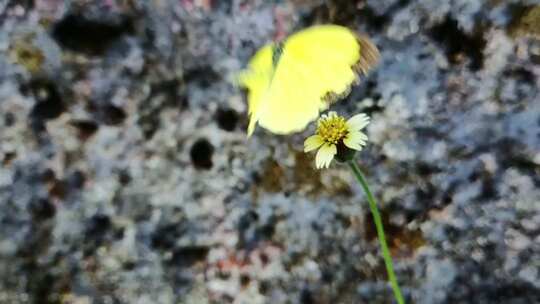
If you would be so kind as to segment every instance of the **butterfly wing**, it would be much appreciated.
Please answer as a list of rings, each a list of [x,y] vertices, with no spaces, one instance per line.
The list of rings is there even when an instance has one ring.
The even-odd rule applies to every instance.
[[[351,85],[357,77],[354,67],[360,60],[360,46],[356,35],[347,28],[335,25],[322,25],[309,28],[297,34],[291,36],[287,42],[286,55],[303,67],[307,72],[310,77],[308,86],[318,94],[320,99],[324,99],[325,95],[329,93],[339,96],[347,92]],[[329,103],[324,100],[319,101],[325,109]]]
[[[249,134],[251,134],[256,121],[263,127],[275,133],[286,134],[303,130],[307,124],[317,118],[319,111],[326,109],[331,101],[337,97],[345,94],[357,77],[356,72],[359,63],[368,62],[373,66],[375,62],[362,57],[370,52],[361,52],[361,46],[366,45],[367,40],[360,40],[353,32],[344,27],[333,25],[322,25],[308,28],[291,36],[285,41],[282,52],[275,68],[271,73],[266,91],[261,91],[259,101],[249,103],[257,104],[251,115]],[[272,64],[272,56],[268,55],[267,60]],[[369,43],[372,47],[378,56],[376,48]],[[360,70],[364,71],[368,68],[364,66]]]
[[[306,126],[308,122],[313,120],[318,116],[319,110],[318,103],[312,103],[318,99],[317,90],[311,90],[310,83],[313,83],[312,78],[300,64],[289,56],[283,55],[278,64],[270,87],[267,93],[266,98],[260,108],[260,115],[255,116],[261,126],[277,134],[285,134],[301,130]]]
[[[279,60],[273,77],[267,102],[264,106],[264,115],[259,115],[259,124],[274,133],[285,134],[302,130],[312,121],[318,117],[319,111],[327,108],[329,104],[325,99],[328,93],[340,95],[347,91],[349,87],[356,77],[352,67],[360,58],[359,45],[354,34],[346,28],[338,26],[327,25],[311,27],[295,34],[285,41],[283,52]]]
[[[272,62],[273,50],[273,44],[268,44],[260,49],[251,59],[248,65],[248,69],[239,75],[239,83],[248,88],[248,106],[250,118],[250,121],[248,129],[248,134],[251,135],[254,129],[257,118],[260,113],[261,106],[269,90],[271,81],[274,71],[274,67]]]

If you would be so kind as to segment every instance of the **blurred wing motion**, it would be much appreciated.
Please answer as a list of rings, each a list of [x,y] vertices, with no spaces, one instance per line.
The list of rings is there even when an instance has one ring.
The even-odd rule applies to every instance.
[[[240,83],[249,89],[248,101],[250,120],[248,131],[248,135],[252,134],[257,122],[263,127],[274,133],[286,134],[303,130],[307,124],[317,118],[320,111],[326,109],[331,103],[348,94],[350,87],[358,78],[359,71],[365,73],[378,62],[379,53],[377,49],[367,38],[358,36],[348,29],[344,27],[333,25],[322,25],[308,28],[292,35],[281,44],[272,44],[265,46],[258,51],[251,60],[247,70],[240,75]]]

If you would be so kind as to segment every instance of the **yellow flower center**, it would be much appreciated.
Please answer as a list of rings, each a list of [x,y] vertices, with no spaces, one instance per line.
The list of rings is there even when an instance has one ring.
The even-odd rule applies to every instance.
[[[317,134],[321,137],[324,142],[331,144],[336,144],[345,137],[348,133],[348,129],[344,118],[332,112],[328,116],[324,116],[318,121],[317,130]]]

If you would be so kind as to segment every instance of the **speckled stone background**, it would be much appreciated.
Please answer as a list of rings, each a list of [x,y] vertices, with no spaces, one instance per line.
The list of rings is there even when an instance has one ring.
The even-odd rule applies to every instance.
[[[202,303],[389,303],[393,301],[366,201],[347,168],[334,163],[329,170],[315,171],[313,156],[302,153],[302,140],[313,131],[313,125],[302,134],[278,137],[259,128],[248,141],[245,94],[234,85],[234,77],[258,47],[273,39],[315,23],[337,23],[368,34],[382,51],[381,63],[347,98],[332,108],[346,116],[365,111],[373,118],[367,130],[371,142],[358,158],[380,202],[398,276],[409,303],[540,303],[540,7],[537,1],[334,0],[330,1],[196,0],[19,0],[0,0],[0,303]]]

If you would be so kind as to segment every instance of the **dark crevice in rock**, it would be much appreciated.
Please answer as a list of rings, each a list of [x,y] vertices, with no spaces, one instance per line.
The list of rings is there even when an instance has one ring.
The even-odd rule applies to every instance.
[[[87,257],[92,255],[102,245],[112,241],[118,232],[118,230],[115,231],[111,219],[108,215],[99,213],[94,215],[88,220],[86,224],[86,228],[84,234],[84,239],[83,254]]]
[[[49,138],[47,137],[46,122],[57,118],[68,109],[68,108],[56,84],[50,80],[42,79],[35,79],[28,83],[21,86],[20,89],[21,93],[26,96],[32,96],[36,101],[28,116],[30,129],[33,131],[40,146],[44,146],[49,142]]]
[[[172,259],[167,262],[171,265],[182,267],[188,267],[192,266],[196,263],[206,260],[210,248],[206,246],[187,246],[178,248],[173,251]]]
[[[454,19],[450,16],[446,16],[443,22],[431,28],[429,34],[434,40],[445,47],[448,61],[453,64],[460,64],[463,60],[463,56],[467,56],[469,59],[469,68],[473,71],[477,71],[483,68],[484,60],[484,56],[483,51],[486,45],[486,41],[483,35],[483,32],[477,28],[473,34],[467,34],[459,26],[458,21]]]
[[[162,225],[156,229],[151,238],[151,246],[156,249],[169,250],[175,247],[176,241],[187,232],[187,228],[185,224],[181,223],[173,223],[171,224]]]
[[[139,108],[139,118],[137,122],[141,129],[145,138],[150,140],[159,128],[161,124],[159,116],[160,112],[164,109],[169,108],[182,110],[188,108],[188,102],[183,90],[184,87],[181,81],[177,79],[174,79],[156,83],[151,85],[151,89],[149,97],[143,102]]]
[[[259,220],[259,215],[253,210],[249,210],[239,218],[238,229],[239,240],[237,246],[238,249],[251,250],[257,247],[260,241],[267,240],[271,240],[275,232],[275,227],[279,221],[278,217],[271,215],[263,224]]]
[[[527,154],[527,146],[514,138],[506,137],[508,138],[503,138],[494,143],[492,147],[488,148],[496,151],[498,160],[502,168],[514,168],[525,174],[526,174],[532,177],[535,185],[540,187],[540,165],[534,162],[532,156]]]
[[[225,109],[219,108],[221,109],[218,109],[215,116],[219,127],[224,130],[229,132],[234,131],[237,125],[238,121],[238,115],[235,110],[229,109]]]
[[[360,5],[360,3],[356,1],[340,0],[331,0],[333,1],[328,1],[316,7],[308,13],[303,16],[302,23],[308,25],[330,23],[347,26],[353,26],[353,25],[357,19],[364,24],[369,29],[375,32],[380,32],[387,26],[395,12],[401,9],[409,4],[410,0],[401,0],[390,6],[386,12],[382,14],[377,14],[373,8],[367,5]]]
[[[103,123],[107,125],[111,125],[114,126],[122,124],[125,119],[126,119],[127,115],[123,109],[114,105],[110,104],[108,104],[100,108],[100,116]]]
[[[96,133],[99,127],[99,125],[93,121],[89,120],[74,120],[70,122],[70,124],[77,129],[79,139],[86,141]]]
[[[486,266],[470,260],[460,261],[460,268],[463,268],[462,274],[457,277],[452,287],[453,292],[448,294],[447,303],[464,303],[474,299],[476,303],[540,303],[540,289],[529,283],[517,279],[512,281],[503,281]],[[473,273],[481,278],[478,280],[471,281],[469,275]]]
[[[33,218],[37,221],[41,221],[49,219],[55,216],[56,212],[56,208],[53,203],[51,203],[48,199],[42,198],[40,199],[36,199],[32,201],[29,205],[29,211]]]
[[[106,22],[99,20],[92,20],[80,14],[69,14],[53,26],[52,36],[63,48],[77,52],[84,53],[90,55],[101,55],[106,52],[109,46],[125,34],[130,34],[134,32],[134,26],[132,20],[126,16],[119,17],[116,22]]]
[[[503,77],[514,78],[521,83],[525,83],[531,85],[535,85],[536,77],[534,73],[527,69],[523,67],[517,67],[517,68],[506,70],[503,73]]]
[[[207,170],[211,169],[213,165],[212,156],[214,152],[214,148],[212,144],[205,139],[200,139],[195,142],[191,148],[190,153],[191,160],[193,165],[198,169]]]
[[[62,180],[56,180],[50,184],[49,192],[49,196],[53,198],[59,199],[63,199],[66,197],[68,190],[68,186],[66,182]]]
[[[212,67],[207,65],[193,68],[186,71],[184,75],[184,79],[183,79],[186,84],[194,84],[202,88],[202,89],[206,89],[210,87],[214,83],[219,81],[222,77],[215,71],[214,71]]]
[[[5,127],[9,127],[13,126],[16,122],[16,118],[14,114],[10,112],[6,112],[4,115],[4,125]]]
[[[497,188],[496,180],[495,180],[493,176],[485,172],[482,178],[481,191],[481,192],[478,197],[479,200],[483,200],[490,201],[497,199],[499,195]]]
[[[131,182],[132,178],[130,174],[127,170],[120,170],[120,172],[118,174],[118,179],[121,185],[125,186],[129,184]]]
[[[5,152],[1,162],[3,166],[8,166],[17,156],[18,155],[14,152]]]
[[[79,170],[75,170],[68,178],[68,184],[75,189],[81,189],[83,188],[85,184],[87,179],[85,173]]]
[[[63,101],[59,91],[56,85],[52,81],[40,79],[31,81],[30,83],[21,87],[21,92],[26,95],[31,94],[36,101],[30,113],[30,118],[33,122],[37,122],[41,123],[45,121],[57,118],[68,109]]]
[[[391,20],[387,14],[379,15],[370,7],[366,6],[361,9],[359,14],[360,14],[365,21],[365,25],[371,30],[375,32],[379,32],[383,31],[385,27],[390,21]]]
[[[109,216],[102,214],[97,214],[92,217],[88,223],[88,225],[86,231],[86,236],[91,238],[96,237],[101,237],[107,230],[111,228],[111,220]]]
[[[301,292],[300,293],[300,303],[305,304],[312,304],[316,303],[312,292],[307,288],[303,288]]]
[[[425,162],[419,162],[415,164],[415,170],[418,174],[419,176],[423,177],[427,177],[433,174],[436,174],[442,172],[443,170],[436,165]]]

